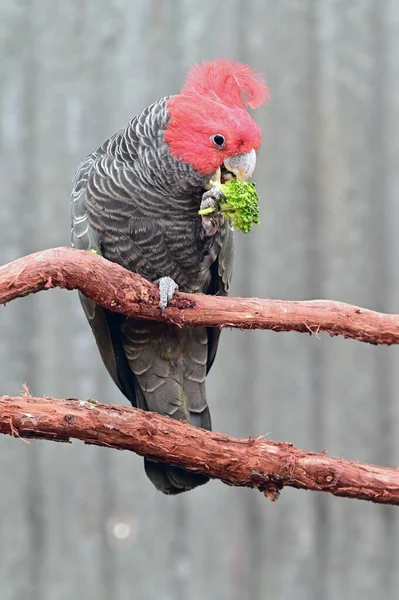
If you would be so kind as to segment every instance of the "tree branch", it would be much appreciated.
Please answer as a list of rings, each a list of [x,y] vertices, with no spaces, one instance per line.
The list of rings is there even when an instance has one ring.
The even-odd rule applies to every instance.
[[[100,404],[93,401],[61,400],[49,398],[37,398],[26,395],[19,397],[0,396],[0,432],[22,438],[39,437],[51,440],[68,442],[72,439],[79,439],[86,443],[122,450],[129,450],[156,460],[199,472],[220,480],[229,485],[256,488],[263,492],[270,500],[277,500],[280,489],[286,486],[302,489],[327,492],[337,496],[367,500],[383,504],[399,505],[399,470],[358,463],[301,450],[289,443],[266,441],[262,439],[237,439],[219,433],[209,432],[170,418],[136,409],[113,405]]]
[[[36,398],[26,395],[18,398],[5,396],[0,399],[0,433],[7,433],[17,437],[40,437],[56,441],[69,441],[73,438],[92,444],[133,451],[147,457],[203,473],[231,485],[256,487],[273,501],[284,486],[329,492],[337,496],[363,499],[385,504],[399,504],[399,470],[363,464],[303,451],[288,443],[249,439],[236,439],[217,433],[208,432],[160,415],[124,407],[72,400],[57,400],[49,398]],[[26,256],[0,268],[0,305],[16,298],[54,287],[79,290],[105,308],[143,319],[162,320],[180,325],[200,325],[222,327],[252,328],[315,333],[322,331],[376,344],[399,344],[399,316],[379,313],[339,302],[318,300],[303,302],[216,297],[178,293],[162,316],[158,307],[159,294],[156,286],[93,253],[65,248],[57,248]]]
[[[332,336],[341,335],[364,342],[389,345],[399,343],[399,316],[380,313],[344,303],[327,300],[299,301],[289,301],[215,297],[198,294],[177,294],[162,316],[158,307],[158,292],[156,287],[139,276],[90,252],[75,250],[71,248],[57,248],[44,251],[21,258],[0,268],[0,304],[4,304],[16,298],[54,287],[79,290],[105,308],[131,316],[174,323],[180,325],[197,325],[251,329],[267,329],[275,331],[293,331],[311,333],[327,332]]]

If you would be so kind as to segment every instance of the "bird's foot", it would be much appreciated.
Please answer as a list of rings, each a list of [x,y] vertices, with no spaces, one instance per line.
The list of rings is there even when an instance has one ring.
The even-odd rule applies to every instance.
[[[200,207],[200,211],[213,208],[214,210],[202,216],[202,224],[204,233],[206,237],[210,237],[216,234],[223,219],[223,217],[220,212],[220,208],[219,203],[224,197],[223,193],[217,188],[212,188],[203,194]]]
[[[178,288],[177,283],[170,277],[166,276],[161,278],[156,282],[159,289],[159,295],[160,297],[159,304],[162,314],[166,308],[173,297],[175,292]]]

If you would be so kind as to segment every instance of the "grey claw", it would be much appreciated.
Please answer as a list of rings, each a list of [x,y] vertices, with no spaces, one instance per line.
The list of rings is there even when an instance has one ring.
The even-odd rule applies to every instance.
[[[213,197],[209,197],[207,198],[203,198],[203,199],[200,205],[200,210],[206,209],[211,207],[215,208],[215,212],[219,211],[219,202],[215,199]]]
[[[157,283],[158,283],[160,299],[159,302],[159,307],[163,313],[168,304],[172,299],[176,290],[178,289],[178,285],[176,283],[172,278],[166,276],[159,279]]]
[[[206,237],[212,237],[217,233],[222,219],[220,212],[219,200],[225,199],[223,193],[217,188],[213,188],[203,194],[200,209],[201,210],[211,207],[217,209],[211,214],[202,216],[202,223],[203,231]]]
[[[210,199],[215,201],[219,201],[225,198],[224,194],[222,193],[220,189],[215,187],[216,188],[212,188],[203,194],[202,199],[202,203],[203,203]],[[207,204],[208,207],[212,204]],[[217,202],[213,203],[216,204]]]
[[[206,237],[213,237],[218,232],[219,228],[219,219],[206,216],[202,216],[202,222],[203,232]]]

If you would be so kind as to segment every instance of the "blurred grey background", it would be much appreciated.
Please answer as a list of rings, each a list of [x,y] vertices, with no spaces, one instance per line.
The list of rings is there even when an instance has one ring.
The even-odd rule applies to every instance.
[[[255,178],[262,198],[261,226],[247,236],[238,234],[233,294],[288,299],[334,298],[383,311],[399,312],[399,233],[399,4],[393,0],[24,0],[3,0],[0,9],[0,263],[45,248],[69,244],[69,197],[73,173],[80,160],[155,99],[179,91],[188,68],[196,61],[222,56],[242,60],[264,73],[274,95],[271,104],[255,113],[265,135]],[[35,441],[29,444],[3,436],[0,440],[0,595],[2,600],[123,600],[278,599],[313,600],[395,598],[399,589],[399,514],[397,509],[287,489],[274,505],[256,491],[230,488],[217,481],[177,499],[159,495],[145,477],[141,457],[92,447]],[[347,340],[282,333],[226,331],[207,387],[215,429],[237,436],[268,434],[271,439],[288,440],[302,448],[394,467],[399,464],[399,349],[379,348]],[[18,394],[24,381],[34,394],[125,403],[104,370],[75,293],[56,290],[14,302],[0,311],[0,394]]]

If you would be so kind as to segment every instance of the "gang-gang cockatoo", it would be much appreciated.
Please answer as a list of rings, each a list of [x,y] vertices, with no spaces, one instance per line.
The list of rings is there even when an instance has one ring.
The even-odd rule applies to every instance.
[[[72,245],[79,249],[91,250],[159,285],[160,310],[164,310],[177,288],[183,292],[226,295],[229,289],[233,264],[233,232],[218,211],[202,217],[197,213],[202,207],[217,206],[221,192],[208,186],[212,177],[219,168],[223,181],[233,176],[244,182],[253,174],[262,132],[245,107],[256,108],[268,99],[268,89],[264,81],[245,64],[220,59],[193,66],[180,93],[161,99],[147,108],[85,159],[79,167],[74,178],[71,208]],[[215,358],[220,330],[202,327],[178,327],[167,323],[134,319],[106,310],[81,294],[82,304],[107,370],[122,392],[134,406],[189,422],[196,426],[211,429],[211,422],[204,381]],[[145,459],[145,471],[155,487],[167,494],[178,494],[208,481],[207,476]]]

